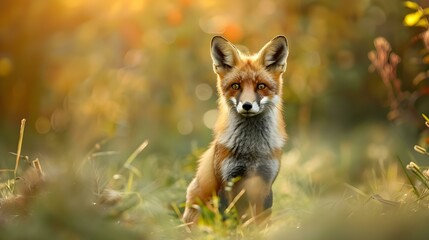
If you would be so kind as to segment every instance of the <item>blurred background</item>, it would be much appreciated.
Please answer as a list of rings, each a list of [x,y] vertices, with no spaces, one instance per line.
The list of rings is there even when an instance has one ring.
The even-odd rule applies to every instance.
[[[1,2],[0,29],[0,151],[2,168],[13,168],[15,157],[8,152],[16,152],[21,118],[27,118],[22,154],[45,161],[68,161],[72,158],[83,158],[98,142],[105,142],[104,149],[129,153],[145,140],[150,141],[143,156],[166,165],[195,166],[195,159],[189,156],[207,146],[212,138],[211,129],[216,118],[216,105],[215,78],[209,52],[210,39],[215,35],[222,35],[235,44],[247,48],[249,52],[256,52],[267,42],[277,35],[286,35],[289,41],[290,52],[284,87],[285,116],[289,140],[285,148],[288,157],[299,156],[301,165],[311,170],[315,181],[322,181],[326,184],[339,179],[351,182],[360,182],[369,174],[366,167],[397,161],[395,156],[409,158],[414,144],[419,141],[424,123],[419,114],[429,114],[428,101],[422,98],[404,107],[404,111],[389,118],[390,109],[386,88],[378,74],[369,70],[368,52],[374,49],[374,38],[383,35],[392,45],[392,49],[403,59],[398,68],[398,77],[401,81],[404,92],[414,92],[417,88],[411,81],[424,68],[422,44],[412,40],[423,30],[402,25],[403,17],[409,12],[400,1],[368,0],[292,0],[286,1],[264,0],[235,1],[193,0],[161,1],[131,0],[53,0],[37,1],[16,0]],[[424,7],[429,1],[420,1]]]

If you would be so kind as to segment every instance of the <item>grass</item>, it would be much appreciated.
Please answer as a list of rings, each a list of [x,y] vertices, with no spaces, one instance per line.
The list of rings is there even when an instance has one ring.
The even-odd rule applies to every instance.
[[[217,206],[219,200],[215,197],[213,208],[201,206],[201,219],[198,226],[192,229],[180,221],[184,205],[185,188],[193,175],[192,169],[199,152],[189,158],[190,168],[182,163],[173,164],[160,161],[156,156],[142,156],[150,142],[144,141],[127,157],[118,156],[117,152],[103,149],[104,141],[98,144],[81,160],[57,163],[45,168],[43,159],[30,161],[28,157],[21,157],[25,123],[23,119],[21,126],[17,151],[15,169],[2,169],[1,176],[10,176],[0,184],[0,230],[4,239],[283,239],[424,239],[429,232],[425,224],[429,218],[429,179],[426,168],[412,162],[405,166],[401,161],[377,162],[365,169],[367,180],[354,185],[341,178],[331,181],[334,175],[346,170],[344,166],[331,161],[332,153],[322,151],[324,145],[310,153],[294,148],[284,153],[280,174],[274,185],[274,206],[270,223],[257,226],[251,221],[240,223],[232,203],[226,213],[220,213]],[[415,150],[427,157],[426,149],[420,146]]]

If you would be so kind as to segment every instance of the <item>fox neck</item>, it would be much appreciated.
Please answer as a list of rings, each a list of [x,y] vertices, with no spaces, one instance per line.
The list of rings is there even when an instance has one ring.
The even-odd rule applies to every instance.
[[[220,115],[218,119],[216,130],[216,141],[226,147],[236,154],[261,153],[269,154],[275,150],[282,148],[285,140],[285,136],[284,125],[281,112],[281,103],[277,104],[280,106],[271,106],[263,112],[255,116],[249,117],[245,117],[237,113],[235,109],[228,106],[224,98],[219,101],[220,109]]]

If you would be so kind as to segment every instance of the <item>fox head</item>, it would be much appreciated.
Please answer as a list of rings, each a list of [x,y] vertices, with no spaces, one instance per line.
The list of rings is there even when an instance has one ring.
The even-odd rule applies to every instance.
[[[227,40],[220,36],[216,36],[212,39],[211,46],[211,55],[213,62],[213,68],[218,77],[217,86],[221,102],[225,103],[243,117],[251,117],[260,114],[271,107],[275,107],[280,104],[281,100],[282,84],[282,74],[286,69],[286,62],[288,55],[288,46],[287,39],[283,36],[277,36],[265,45],[257,54],[249,56],[242,53],[231,43]]]

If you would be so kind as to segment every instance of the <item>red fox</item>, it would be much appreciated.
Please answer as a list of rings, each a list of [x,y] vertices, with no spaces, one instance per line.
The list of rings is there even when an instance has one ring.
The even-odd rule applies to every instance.
[[[288,53],[288,46],[287,39],[283,36],[277,36],[269,42],[255,55],[246,55],[240,52],[232,43],[220,36],[215,36],[211,42],[211,55],[213,62],[213,69],[217,76],[218,105],[219,115],[214,130],[214,140],[209,148],[201,157],[197,171],[196,176],[187,188],[186,205],[183,217],[184,222],[194,224],[199,220],[199,210],[193,206],[199,203],[209,204],[214,194],[218,194],[222,203],[228,206],[238,194],[245,191],[236,205],[239,215],[244,219],[252,217],[264,219],[269,215],[273,200],[272,185],[279,171],[281,154],[286,137],[285,125],[282,114],[282,75],[286,69]],[[231,189],[225,190],[228,183],[235,181]]]

